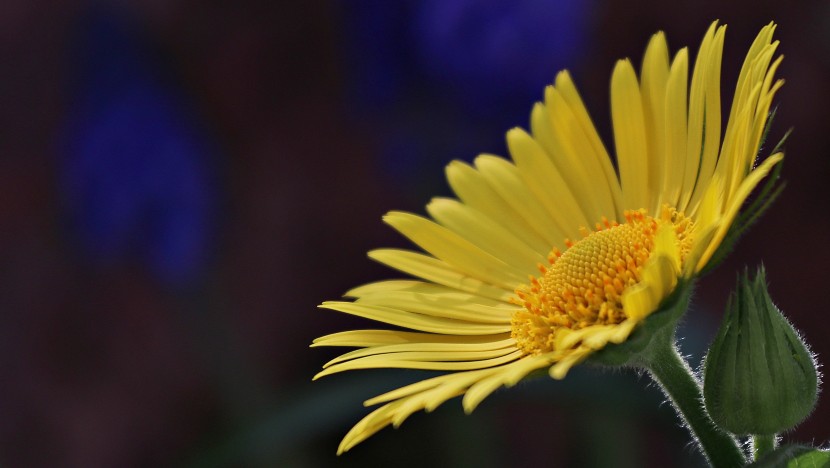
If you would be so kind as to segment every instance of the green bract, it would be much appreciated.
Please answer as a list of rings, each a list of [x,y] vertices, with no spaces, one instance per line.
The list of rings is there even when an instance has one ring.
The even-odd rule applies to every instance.
[[[813,357],[798,334],[773,303],[767,291],[764,271],[762,267],[753,281],[745,274],[740,277],[737,291],[730,297],[724,319],[718,334],[707,355],[704,366],[704,401],[707,410],[717,425],[735,434],[773,434],[792,428],[808,416],[816,404],[818,377]]]
[[[647,317],[625,342],[618,344],[609,344],[603,349],[598,351],[587,359],[587,363],[611,366],[623,366],[642,367],[652,360],[650,355],[664,351],[664,343],[674,343],[674,338],[678,322],[688,308],[694,285],[694,280],[681,279],[672,294],[663,301],[658,310]]]

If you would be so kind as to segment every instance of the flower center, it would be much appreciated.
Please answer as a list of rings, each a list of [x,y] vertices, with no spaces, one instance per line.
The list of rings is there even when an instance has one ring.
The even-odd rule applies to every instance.
[[[512,336],[521,350],[528,354],[556,351],[557,332],[565,329],[576,330],[595,325],[617,325],[627,318],[621,299],[625,290],[641,281],[642,270],[654,247],[654,238],[661,225],[669,224],[673,227],[680,242],[681,258],[685,256],[690,244],[689,234],[691,222],[681,214],[666,207],[659,219],[649,216],[643,211],[629,211],[625,213],[626,223],[620,224],[603,220],[594,232],[583,230],[583,238],[576,242],[566,241],[567,248],[564,254],[555,248],[549,256],[550,267],[539,265],[542,276],[530,279],[530,284],[517,289],[515,304],[524,306],[512,316]]]

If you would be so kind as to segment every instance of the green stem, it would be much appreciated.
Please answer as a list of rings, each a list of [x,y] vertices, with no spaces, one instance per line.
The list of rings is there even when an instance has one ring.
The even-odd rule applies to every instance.
[[[775,433],[770,435],[752,435],[752,442],[753,460],[757,460],[765,454],[775,449],[777,442]]]
[[[672,339],[658,339],[659,343],[653,343],[653,347],[643,364],[649,371],[652,377],[659,385],[685,423],[703,453],[713,467],[737,467],[746,465],[746,459],[735,438],[716,427],[703,406],[701,384],[687,363],[679,354]]]

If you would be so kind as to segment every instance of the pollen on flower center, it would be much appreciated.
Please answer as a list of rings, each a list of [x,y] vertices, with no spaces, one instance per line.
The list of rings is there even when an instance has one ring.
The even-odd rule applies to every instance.
[[[689,250],[691,221],[667,206],[659,218],[648,216],[642,211],[629,211],[625,213],[626,221],[621,224],[604,220],[593,233],[583,229],[583,238],[575,242],[566,241],[567,248],[564,253],[555,248],[548,257],[550,266],[539,265],[542,276],[530,279],[530,284],[517,289],[515,303],[524,307],[513,314],[512,321],[512,336],[521,350],[528,354],[556,351],[564,333],[596,325],[617,325],[627,318],[622,302],[623,292],[641,281],[642,270],[654,247],[655,237],[659,228],[664,224],[673,227],[681,247],[681,258]]]

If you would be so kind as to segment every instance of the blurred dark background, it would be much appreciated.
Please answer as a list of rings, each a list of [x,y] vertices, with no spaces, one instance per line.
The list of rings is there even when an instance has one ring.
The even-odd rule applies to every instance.
[[[481,152],[505,154],[504,131],[527,122],[530,109],[559,69],[569,68],[610,150],[608,84],[615,59],[628,56],[638,64],[651,33],[665,29],[672,52],[687,44],[694,52],[713,18],[728,23],[722,94],[729,100],[746,49],[762,25],[776,20],[784,61],[778,75],[785,77],[771,143],[793,126],[783,173],[789,184],[781,199],[742,241],[726,263],[700,282],[695,304],[683,327],[683,351],[698,359],[712,337],[738,269],[764,262],[775,300],[825,363],[830,355],[825,303],[830,221],[825,217],[830,170],[830,7],[826,2],[716,1],[640,2],[537,0],[498,2],[465,0],[301,2],[247,1],[66,2],[9,0],[0,5],[0,308],[0,464],[10,467],[257,466],[697,466],[702,464],[658,390],[634,374],[578,369],[563,383],[540,379],[497,394],[468,418],[454,400],[430,415],[416,414],[398,430],[387,429],[338,459],[334,454],[340,437],[366,412],[362,400],[429,374],[378,370],[333,376],[311,384],[311,375],[339,350],[307,349],[314,337],[367,324],[314,306],[361,283],[398,275],[366,260],[365,252],[374,247],[408,245],[379,221],[388,209],[421,212],[431,196],[449,194],[441,168],[453,158],[469,160]],[[817,411],[787,439],[818,443],[830,439],[830,402],[823,397]]]

